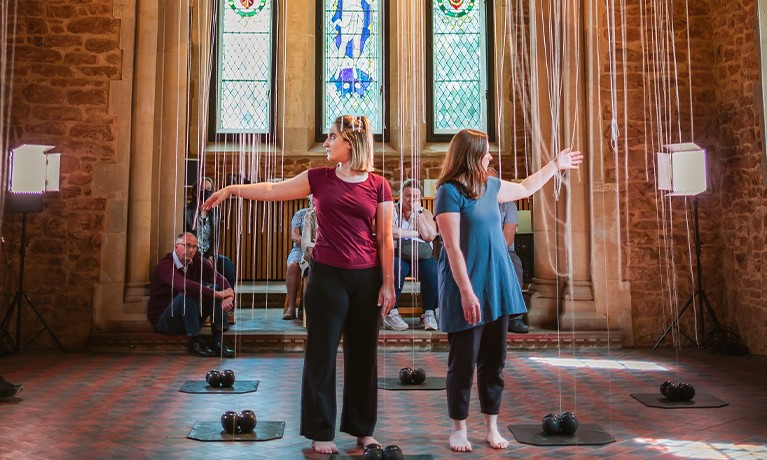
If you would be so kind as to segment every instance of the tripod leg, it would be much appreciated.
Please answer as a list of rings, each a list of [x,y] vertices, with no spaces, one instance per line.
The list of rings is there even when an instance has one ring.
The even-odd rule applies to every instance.
[[[681,310],[676,317],[666,328],[655,345],[654,345],[652,349],[655,350],[659,347],[667,335],[670,331],[687,309],[692,303],[694,299],[694,293],[689,299],[685,305]]]
[[[28,295],[24,292],[24,297],[33,311],[44,326],[44,330],[48,330],[47,331],[62,351],[65,351],[63,346],[45,320],[34,305]]]
[[[14,310],[19,308],[20,303],[21,299],[21,292],[16,292],[12,301],[9,305],[6,313],[0,325],[0,332],[5,339],[9,345],[11,350],[15,350],[16,346],[8,330],[8,327],[13,316]]]
[[[722,327],[715,315],[712,307],[706,295],[705,291],[701,291],[701,295],[704,308],[708,315],[708,319],[711,323],[713,327],[714,332],[719,340],[720,345],[724,353],[728,355],[728,351],[726,342],[726,338]]]

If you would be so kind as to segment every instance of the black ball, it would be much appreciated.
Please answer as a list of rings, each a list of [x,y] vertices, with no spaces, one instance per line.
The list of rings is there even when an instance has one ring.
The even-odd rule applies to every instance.
[[[412,384],[414,384],[418,385],[423,383],[426,379],[426,373],[424,369],[422,368],[416,368],[412,373]]]
[[[681,396],[680,388],[677,384],[672,383],[666,387],[666,395],[665,393],[666,398],[672,401],[679,401]]]
[[[221,373],[215,369],[211,369],[206,375],[206,381],[211,387],[218,388],[221,383]]]
[[[695,390],[693,386],[687,383],[681,383],[678,385],[679,395],[679,401],[689,401],[693,399],[695,395]]]
[[[229,369],[225,369],[221,371],[221,386],[225,388],[232,387],[235,382],[235,374],[233,370]]]
[[[407,367],[400,369],[399,375],[399,379],[402,384],[412,384],[413,373],[413,369],[408,367]]]
[[[667,381],[669,380],[665,381],[660,385],[660,391],[662,395],[667,397],[667,395],[668,387],[675,384],[671,381]]]
[[[384,452],[384,460],[404,460],[404,456],[399,446],[395,445],[390,445],[385,448],[383,452]]]
[[[223,413],[221,417],[221,423],[224,430],[228,433],[233,434],[237,432],[239,413],[230,410]]]
[[[560,430],[560,424],[558,414],[550,413],[543,417],[542,424],[542,428],[543,432],[547,435],[555,435],[559,434]]]
[[[256,427],[257,421],[255,412],[251,410],[243,410],[239,415],[238,424],[238,428],[239,432],[244,433],[252,433]]]
[[[383,449],[381,445],[376,443],[372,443],[365,446],[364,451],[364,460],[384,460],[384,453]]]
[[[578,427],[578,422],[575,416],[572,412],[566,412],[559,416],[560,433],[566,435],[572,435],[577,431]]]

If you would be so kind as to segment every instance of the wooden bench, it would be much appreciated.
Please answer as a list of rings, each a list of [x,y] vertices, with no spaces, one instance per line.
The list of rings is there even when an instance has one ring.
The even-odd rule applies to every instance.
[[[287,270],[287,257],[293,245],[290,237],[292,216],[299,210],[308,206],[308,199],[300,199],[283,202],[265,202],[243,201],[240,207],[237,199],[229,199],[222,206],[222,234],[220,252],[230,258],[234,262],[238,275],[239,293],[256,295],[269,293],[286,295],[285,281]],[[411,279],[406,281],[400,303],[405,314],[414,314],[420,311],[419,303],[420,283]],[[525,199],[516,202],[519,211],[531,211],[533,200]],[[434,198],[423,198],[423,206],[433,212]],[[438,239],[435,245],[435,254],[439,253],[440,243]]]

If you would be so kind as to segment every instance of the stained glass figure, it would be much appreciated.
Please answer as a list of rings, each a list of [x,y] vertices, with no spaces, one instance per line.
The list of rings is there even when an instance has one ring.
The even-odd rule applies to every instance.
[[[382,11],[381,4],[383,0],[326,0],[323,13],[322,61],[323,65],[322,124],[321,128],[325,133],[337,116],[345,114],[358,115],[365,115],[370,119],[375,133],[381,134],[383,125],[383,78]]]

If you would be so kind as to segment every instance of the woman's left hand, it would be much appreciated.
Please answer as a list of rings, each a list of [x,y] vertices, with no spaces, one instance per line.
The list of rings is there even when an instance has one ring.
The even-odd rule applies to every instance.
[[[381,287],[379,291],[378,300],[378,306],[382,308],[382,314],[384,315],[388,314],[390,310],[394,307],[395,303],[395,294],[393,285],[387,285],[388,283],[384,283]]]
[[[583,161],[583,154],[579,151],[574,151],[569,148],[566,148],[560,152],[555,159],[555,164],[559,170],[572,169],[578,169]]]

